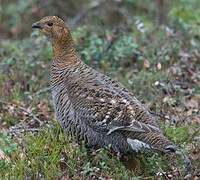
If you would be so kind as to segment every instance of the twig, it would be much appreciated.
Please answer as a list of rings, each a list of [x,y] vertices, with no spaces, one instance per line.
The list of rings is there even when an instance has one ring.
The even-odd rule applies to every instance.
[[[26,109],[25,108],[15,104],[14,105],[18,106],[18,109],[28,114],[29,117],[31,117],[37,121],[41,124],[43,124],[43,122],[35,115],[31,112],[30,112]],[[0,99],[0,103],[8,105],[12,105],[13,104]]]
[[[29,129],[25,129],[25,133],[26,132],[32,131],[31,132],[42,130],[39,128],[27,128]]]
[[[172,119],[167,117],[163,114],[154,112],[151,111],[150,113],[161,118],[163,118],[170,121]]]
[[[39,90],[34,94],[37,95],[38,95],[46,92],[51,90],[51,87],[46,87],[44,88]]]
[[[200,131],[200,127],[197,127],[197,128],[192,134],[189,139],[191,141],[196,135],[197,137],[197,135]]]
[[[18,127],[13,127],[15,128],[12,127],[8,129],[10,130],[6,131],[10,134],[16,134],[14,135],[18,134],[22,134],[26,132],[38,132],[42,129],[38,128],[27,128],[26,126],[22,128]]]
[[[29,115],[30,116],[41,124],[43,123],[38,117],[31,112],[28,111],[24,108],[20,106],[19,105],[19,109],[23,111]]]
[[[95,9],[102,5],[102,4],[106,2],[106,0],[98,0],[100,1],[91,2],[88,7],[82,10],[72,19],[71,20],[71,26],[73,26],[80,22],[81,18],[82,19],[87,15],[88,11],[94,10]]]
[[[10,103],[2,100],[0,98],[0,103],[10,105]]]
[[[119,29],[116,29],[116,30],[113,34],[117,36],[113,37],[113,38],[103,50],[101,54],[100,52],[99,59],[103,57],[113,46],[118,40],[121,36],[121,34],[117,35],[120,30]]]

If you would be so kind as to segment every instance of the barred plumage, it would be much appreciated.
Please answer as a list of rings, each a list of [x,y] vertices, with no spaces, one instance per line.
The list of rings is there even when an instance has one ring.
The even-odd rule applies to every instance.
[[[70,32],[62,20],[54,16],[48,16],[33,25],[33,28],[39,28],[43,33],[49,37],[53,45],[54,59],[52,66],[51,76],[52,94],[56,116],[64,130],[71,133],[77,137],[86,141],[90,146],[101,147],[111,146],[112,149],[118,152],[124,153],[132,151],[138,151],[148,149],[158,150],[164,152],[175,152],[176,148],[163,134],[156,122],[155,119],[145,106],[140,103],[127,89],[120,84],[102,73],[98,72],[82,62],[75,52],[74,44]],[[48,26],[49,22],[51,22],[52,26]]]

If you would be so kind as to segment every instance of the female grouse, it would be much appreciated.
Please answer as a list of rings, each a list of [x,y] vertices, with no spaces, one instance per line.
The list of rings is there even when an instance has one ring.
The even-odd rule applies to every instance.
[[[74,135],[79,139],[86,141],[88,145],[98,147],[105,147],[110,146],[115,152],[125,153],[133,151],[137,152],[139,151],[148,149],[157,150],[165,153],[170,152],[176,152],[176,147],[163,134],[156,122],[154,117],[149,112],[134,96],[134,95],[125,88],[119,83],[111,79],[107,76],[98,72],[82,62],[76,53],[72,37],[69,30],[65,25],[63,20],[55,16],[48,16],[33,24],[31,28],[37,28],[47,36],[51,40],[53,48],[53,60],[51,72],[51,79],[52,93],[56,116],[63,129]]]

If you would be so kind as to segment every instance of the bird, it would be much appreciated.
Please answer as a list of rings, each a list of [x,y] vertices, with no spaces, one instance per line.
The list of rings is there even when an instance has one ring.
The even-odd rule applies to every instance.
[[[130,91],[119,82],[92,68],[83,62],[76,51],[76,48],[70,31],[68,27],[62,19],[56,16],[47,16],[32,24],[32,29],[39,29],[51,41],[53,53],[53,58],[50,77],[51,77],[51,89],[56,118],[59,122],[64,131],[73,136],[80,141],[84,141],[89,147],[100,148],[110,148],[115,152],[123,154],[139,152],[154,151],[164,153],[176,153],[177,147],[164,134],[158,124],[154,116],[147,107],[140,102]]]

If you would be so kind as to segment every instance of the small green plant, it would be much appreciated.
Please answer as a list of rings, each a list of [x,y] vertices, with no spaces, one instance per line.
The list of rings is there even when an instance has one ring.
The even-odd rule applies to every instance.
[[[7,134],[0,133],[0,149],[7,155],[11,155],[17,148],[17,144],[13,142],[13,141],[10,136],[6,135]]]
[[[18,147],[16,143],[14,143],[10,136],[6,135],[7,134],[0,133],[0,154],[1,152],[0,158],[1,156],[0,161],[0,177],[6,177],[3,175],[6,175],[10,169],[11,165],[11,162],[10,157],[15,156],[16,151]],[[3,153],[5,154],[2,154]]]
[[[176,143],[187,142],[189,136],[188,132],[188,128],[186,127],[165,127],[165,131],[166,135]]]

